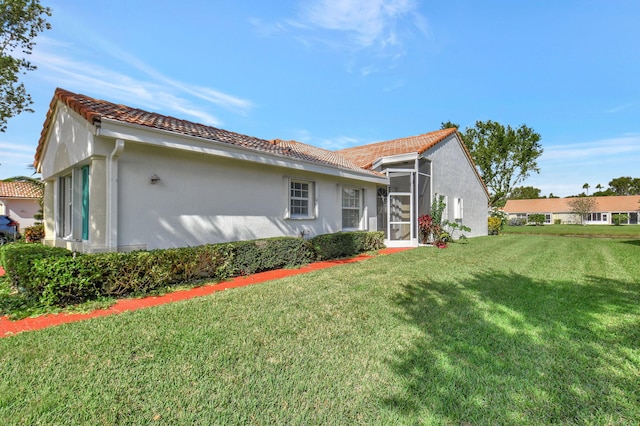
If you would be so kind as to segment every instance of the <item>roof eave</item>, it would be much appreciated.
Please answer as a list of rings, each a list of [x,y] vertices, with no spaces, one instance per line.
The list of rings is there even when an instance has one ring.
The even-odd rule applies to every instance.
[[[118,139],[168,148],[201,153],[256,163],[314,172],[329,175],[381,184],[386,184],[388,180],[385,176],[378,176],[370,170],[361,171],[323,164],[311,161],[239,146],[216,140],[178,133],[167,130],[153,128],[146,126],[109,119],[103,117],[100,126],[97,130],[97,136]],[[156,141],[152,141],[147,137],[149,133],[156,133],[164,136]]]

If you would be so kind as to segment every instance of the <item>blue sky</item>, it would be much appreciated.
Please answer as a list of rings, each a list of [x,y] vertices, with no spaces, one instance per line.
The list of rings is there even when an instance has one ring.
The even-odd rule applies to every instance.
[[[39,67],[23,79],[34,100],[35,114],[24,114],[9,121],[7,133],[0,133],[0,179],[28,173],[48,107],[56,87],[265,139],[292,139],[332,150],[357,145],[415,135],[439,129],[442,122],[452,121],[469,128],[478,120],[492,120],[515,127],[525,124],[541,134],[544,153],[539,160],[541,172],[521,184],[539,187],[543,193],[565,196],[582,192],[583,183],[606,186],[612,178],[623,176],[640,177],[640,1],[634,0],[528,0],[453,0],[425,1],[403,0],[344,0],[214,1],[112,0],[103,3],[40,0],[52,9],[52,29],[39,36],[31,61]]]

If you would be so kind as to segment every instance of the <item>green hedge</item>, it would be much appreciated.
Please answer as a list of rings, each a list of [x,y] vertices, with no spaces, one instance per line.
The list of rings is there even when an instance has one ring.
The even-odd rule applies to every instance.
[[[307,242],[300,238],[286,237],[274,238],[230,243],[233,256],[231,260],[232,273],[234,276],[241,275],[246,275],[259,272],[289,267],[293,267],[312,262],[317,258],[311,246]]]
[[[74,255],[67,250],[36,244],[21,244],[9,249],[3,249],[1,258],[12,284],[40,302],[44,306],[61,306],[104,297],[120,297],[133,294],[141,295],[176,284],[191,282],[203,279],[219,281],[235,276],[282,268],[299,266],[318,260],[351,256],[361,252],[383,248],[383,232],[346,232],[319,236],[308,241],[298,238],[286,237],[192,247],[147,251]]]
[[[311,245],[316,253],[318,260],[322,260],[333,259],[352,256],[362,252],[370,251],[384,248],[384,233],[379,231],[371,232],[357,231],[355,232],[344,232],[333,234],[318,235],[310,240]]]
[[[41,303],[45,306],[70,304],[95,299],[101,296],[120,297],[132,294],[141,295],[157,289],[180,283],[191,282],[201,279],[225,280],[231,276],[231,260],[233,256],[230,245],[221,244],[185,248],[121,253],[104,253],[78,256],[74,258],[56,259],[44,259],[34,264],[29,291],[39,296]]]
[[[0,263],[5,271],[5,277],[9,279],[10,284],[15,288],[25,288],[30,285],[30,275],[33,268],[33,264],[38,260],[46,258],[59,258],[68,256],[72,256],[72,252],[62,248],[50,247],[39,244],[26,244],[12,243],[6,245],[0,246]]]

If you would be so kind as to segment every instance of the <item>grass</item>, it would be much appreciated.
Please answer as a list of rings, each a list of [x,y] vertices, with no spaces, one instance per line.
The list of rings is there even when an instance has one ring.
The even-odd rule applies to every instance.
[[[555,224],[554,225],[534,226],[506,226],[502,232],[507,233],[549,235],[569,236],[623,238],[640,238],[640,225],[624,225],[620,226],[608,225],[583,225]]]
[[[187,301],[0,339],[0,419],[3,424],[405,424],[638,424],[640,406],[640,240],[508,235],[478,238],[441,250],[427,247]]]

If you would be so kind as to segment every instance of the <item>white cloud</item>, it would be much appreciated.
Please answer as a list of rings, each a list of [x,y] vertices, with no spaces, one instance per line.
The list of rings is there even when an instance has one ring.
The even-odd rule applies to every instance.
[[[637,176],[638,164],[640,160],[640,134],[629,134],[616,137],[580,143],[562,144],[546,147],[538,162],[541,170],[541,174],[532,174],[521,186],[533,186],[541,189],[543,194],[553,193],[558,196],[574,195],[583,191],[582,186],[587,181],[594,188],[598,184],[605,186],[611,179],[622,176]]]
[[[319,140],[317,145],[325,149],[330,150],[338,150],[363,144],[367,143],[361,139],[342,135],[331,138],[327,138]]]
[[[35,150],[34,147],[21,145],[12,143],[4,142],[0,142],[0,149],[4,151],[4,150],[8,150],[13,153],[17,155],[21,155],[18,153],[15,151],[19,151],[31,154],[32,155]]]
[[[244,114],[253,108],[253,103],[248,100],[224,93],[216,89],[184,83],[170,78],[155,70],[131,55],[103,40],[98,41],[110,57],[116,58],[132,71],[142,72],[149,79],[139,79],[89,61],[74,59],[78,54],[76,47],[50,39],[44,38],[39,42],[39,47],[33,54],[32,62],[39,66],[38,76],[53,82],[56,86],[83,93],[93,97],[99,97],[172,115],[177,115],[181,118],[190,118],[208,125],[218,126],[223,122],[208,110],[211,104],[237,113]]]
[[[301,142],[332,151],[346,148],[367,143],[363,139],[341,135],[330,138],[320,138],[316,137],[309,131],[305,129],[299,129],[294,131],[293,139],[297,141]]]
[[[608,110],[606,112],[610,114],[613,114],[624,111],[631,108],[635,106],[635,104],[633,103],[629,103],[625,104],[619,105]]]
[[[371,53],[387,58],[397,59],[405,55],[408,35],[418,33],[426,35],[428,31],[427,19],[418,13],[418,2],[414,0],[314,0],[299,2],[299,12],[295,18],[286,20],[269,27],[292,33],[295,38],[306,45],[320,44],[328,46],[335,50],[352,54],[359,51]],[[368,73],[366,67],[361,74],[365,77]]]
[[[604,158],[612,156],[618,156],[621,154],[640,154],[640,135],[625,135],[617,137],[582,143],[555,145],[545,148],[540,160],[543,161],[561,161],[565,162],[569,160],[586,160],[591,159],[600,161]]]
[[[341,31],[352,34],[357,45],[364,47],[376,46],[380,47],[395,46],[400,44],[397,31],[397,23],[408,16],[417,15],[415,2],[411,0],[319,0],[309,3],[303,10],[302,15],[303,20],[314,27],[329,30]],[[420,25],[424,25],[423,19]]]

